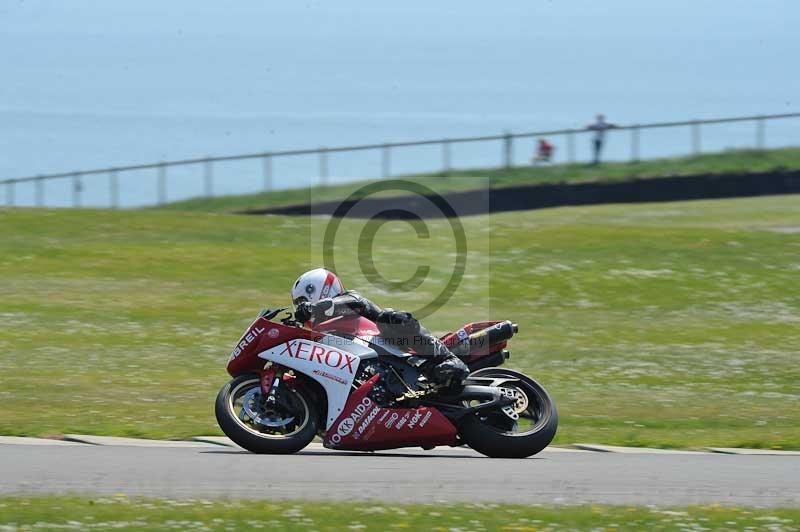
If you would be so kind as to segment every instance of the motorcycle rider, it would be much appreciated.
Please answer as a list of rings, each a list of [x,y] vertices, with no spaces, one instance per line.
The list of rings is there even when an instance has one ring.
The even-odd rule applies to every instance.
[[[376,323],[383,339],[402,345],[410,345],[418,356],[409,358],[409,362],[422,370],[423,375],[433,382],[455,391],[461,387],[469,372],[467,365],[457,357],[436,337],[423,327],[410,313],[391,309],[382,309],[372,302],[355,291],[345,290],[341,280],[333,273],[321,267],[303,273],[294,283],[291,293],[292,301],[296,308],[294,318],[303,323],[311,321],[312,326],[339,316],[359,315]]]

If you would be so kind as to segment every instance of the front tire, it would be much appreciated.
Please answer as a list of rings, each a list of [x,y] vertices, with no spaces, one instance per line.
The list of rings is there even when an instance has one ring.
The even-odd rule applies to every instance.
[[[261,454],[288,454],[297,452],[307,446],[314,438],[318,429],[318,415],[308,394],[298,387],[287,383],[280,383],[278,402],[268,405],[261,394],[259,375],[240,375],[222,387],[216,399],[215,406],[216,419],[220,427],[227,436],[238,445],[251,452]]]
[[[525,406],[523,411],[519,413],[520,417],[531,421],[532,427],[518,433],[515,423],[502,413],[493,412],[488,414],[478,413],[464,419],[460,428],[460,435],[469,446],[484,455],[495,458],[525,458],[536,454],[548,446],[556,434],[558,422],[557,412],[553,401],[543,387],[533,379],[516,371],[499,368],[485,368],[472,373],[469,377],[476,377],[515,380],[500,387],[513,388],[525,395]]]

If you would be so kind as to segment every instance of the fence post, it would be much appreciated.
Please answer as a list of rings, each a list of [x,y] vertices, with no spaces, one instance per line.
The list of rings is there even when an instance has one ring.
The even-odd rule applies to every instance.
[[[391,174],[391,145],[385,143],[381,151],[381,159],[382,177],[385,178],[389,177]]]
[[[699,155],[701,151],[701,139],[700,122],[696,120],[693,120],[691,127],[692,151],[693,155]]]
[[[15,202],[15,189],[14,191],[15,182],[11,180],[6,182],[6,202],[7,206],[14,206]]]
[[[566,135],[567,145],[567,161],[570,165],[575,163],[575,142],[574,133],[571,129]]]
[[[205,197],[213,197],[213,163],[212,159],[208,158],[204,162],[204,171],[205,193]]]
[[[319,167],[320,183],[323,185],[327,185],[328,177],[328,159],[327,148],[323,147],[319,147]]]
[[[119,196],[118,175],[116,170],[112,169],[109,173],[109,183],[110,203],[112,209],[117,209],[119,206]]]
[[[272,157],[269,153],[262,157],[262,170],[264,186],[264,191],[271,191],[273,186],[272,161]]]
[[[40,175],[36,177],[35,186],[36,203],[37,207],[44,207],[44,178]]]
[[[163,205],[166,201],[167,192],[166,187],[166,176],[167,168],[165,163],[161,162],[158,166],[158,204]]]
[[[451,151],[450,147],[451,143],[448,139],[442,141],[442,171],[443,175],[448,175],[451,170]]]
[[[513,136],[510,132],[506,132],[504,136],[503,142],[504,152],[504,169],[510,169],[513,165]]]
[[[81,180],[81,173],[73,173],[73,178],[72,182],[73,186],[73,207],[81,207],[81,194],[83,187]]]
[[[760,116],[756,120],[756,146],[758,150],[763,150],[765,145],[764,118]]]
[[[635,163],[640,161],[640,125],[634,125],[631,130],[631,162]]]

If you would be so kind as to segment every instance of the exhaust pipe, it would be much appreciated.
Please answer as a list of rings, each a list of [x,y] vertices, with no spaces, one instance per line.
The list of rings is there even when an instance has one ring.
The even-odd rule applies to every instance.
[[[469,336],[469,340],[471,349],[478,347],[482,347],[499,343],[510,339],[518,330],[518,326],[507,320],[472,334]]]

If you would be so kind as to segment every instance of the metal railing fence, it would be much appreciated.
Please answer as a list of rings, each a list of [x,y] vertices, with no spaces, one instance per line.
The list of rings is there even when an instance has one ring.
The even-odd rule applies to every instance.
[[[72,207],[82,206],[83,181],[86,176],[107,174],[109,195],[107,205],[112,208],[120,207],[119,179],[121,174],[142,170],[155,170],[157,204],[167,203],[168,169],[181,166],[198,166],[202,169],[204,197],[214,197],[215,165],[219,163],[262,159],[263,191],[274,190],[273,163],[274,158],[306,156],[316,156],[318,160],[318,173],[316,183],[309,181],[308,186],[315,184],[324,185],[329,183],[329,154],[346,152],[379,151],[381,175],[376,177],[390,177],[392,173],[392,151],[398,148],[437,145],[441,146],[441,168],[432,172],[449,173],[452,169],[451,148],[454,144],[501,141],[500,167],[507,168],[514,166],[514,140],[538,137],[563,137],[566,145],[566,163],[576,163],[575,136],[592,132],[586,128],[515,133],[509,132],[493,135],[345,146],[259,152],[224,156],[184,159],[141,164],[46,174],[0,180],[5,189],[6,206],[15,206],[15,186],[22,183],[34,183],[35,206],[45,206],[45,183],[52,180],[71,180]],[[757,149],[765,148],[765,122],[779,119],[800,118],[800,112],[710,119],[647,123],[616,126],[611,131],[630,131],[629,161],[636,162],[640,160],[641,131],[650,129],[689,127],[689,151],[695,155],[702,152],[702,125],[742,122],[753,122],[755,126],[753,133],[753,146]]]

